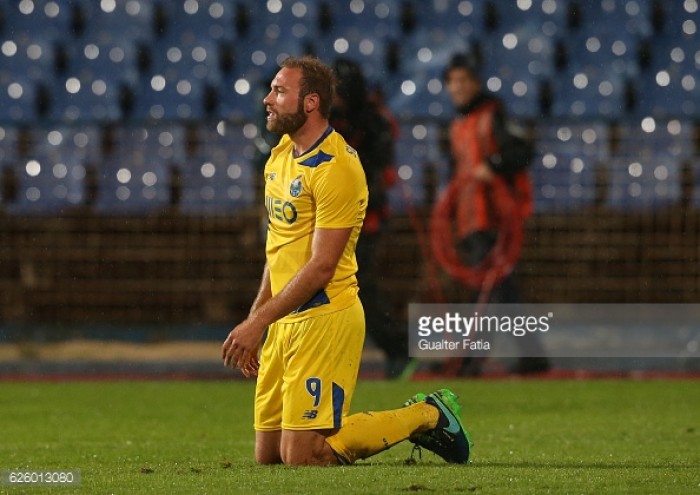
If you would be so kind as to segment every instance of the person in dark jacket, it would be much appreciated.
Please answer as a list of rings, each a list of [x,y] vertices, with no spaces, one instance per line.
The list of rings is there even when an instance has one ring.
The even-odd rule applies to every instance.
[[[387,190],[397,180],[394,164],[394,130],[379,108],[370,98],[367,84],[360,65],[350,59],[338,58],[333,65],[338,81],[335,100],[331,113],[330,123],[358,153],[364,169],[368,185],[369,201],[366,214],[356,252],[359,270],[358,281],[361,288],[360,296],[365,310],[367,331],[374,342],[386,355],[386,376],[395,377],[402,371],[408,360],[408,347],[405,329],[392,315],[390,299],[381,291],[377,275],[379,267],[377,261],[380,240],[389,216]]]

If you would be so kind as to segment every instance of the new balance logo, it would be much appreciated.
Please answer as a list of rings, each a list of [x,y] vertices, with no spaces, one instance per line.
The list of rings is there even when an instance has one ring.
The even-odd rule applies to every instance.
[[[303,419],[314,419],[317,417],[318,411],[316,410],[306,410],[302,416]]]

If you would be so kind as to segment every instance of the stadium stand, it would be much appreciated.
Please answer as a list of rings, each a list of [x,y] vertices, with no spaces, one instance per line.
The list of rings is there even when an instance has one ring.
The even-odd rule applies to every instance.
[[[73,209],[85,203],[87,192],[86,180],[88,163],[93,163],[99,159],[98,141],[94,127],[82,128],[59,128],[35,129],[30,131],[29,139],[35,144],[27,154],[14,162],[17,181],[16,201],[7,207],[12,214],[56,215],[68,209]]]
[[[404,215],[412,208],[421,208],[426,204],[432,204],[439,190],[447,184],[450,174],[449,165],[444,154],[440,151],[440,134],[442,130],[441,126],[431,121],[402,124],[397,142],[395,147],[396,153],[395,165],[398,173],[400,186],[390,189],[388,193],[388,200],[392,213]]]
[[[99,213],[107,215],[150,214],[164,211],[169,208],[173,201],[172,186],[172,168],[183,162],[185,155],[184,127],[178,125],[148,126],[136,125],[116,129],[113,137],[113,150],[104,159],[100,168],[100,180],[96,208]]]
[[[583,124],[569,121],[557,123],[545,124],[537,126],[536,150],[531,173],[535,203],[535,211],[541,213],[550,212],[566,212],[594,205],[597,199],[598,190],[596,186],[598,169],[607,161],[609,154],[609,141],[608,128],[601,124]]]
[[[151,41],[156,35],[156,25],[154,21],[154,4],[149,1],[145,2],[130,0],[107,0],[103,1],[77,0],[71,3],[74,5],[73,18],[73,34],[85,42],[90,42],[100,46],[102,42],[128,41],[134,43]]]
[[[136,47],[128,40],[116,39],[112,41],[73,43],[67,51],[67,67],[50,87],[51,98],[49,118],[62,122],[89,121],[100,123],[117,121],[127,115],[131,104],[129,95],[138,78]]]
[[[589,118],[593,117],[616,118],[632,112],[634,105],[631,79],[638,74],[635,51],[637,38],[624,32],[599,33],[592,30],[580,32],[567,41],[567,53],[562,72],[552,81],[553,95],[552,115],[556,117],[564,117],[571,115]]]
[[[525,122],[535,135],[536,155],[531,174],[534,184],[536,214],[528,222],[522,265],[524,294],[532,301],[569,302],[696,301],[700,294],[697,246],[700,241],[700,133],[700,56],[698,0],[357,0],[342,2],[327,0],[0,0],[0,259],[0,321],[231,322],[251,301],[262,264],[258,167],[264,140],[260,133],[262,99],[279,62],[288,55],[315,53],[328,62],[340,55],[358,58],[371,82],[380,86],[402,129],[396,150],[400,184],[389,193],[393,216],[390,245],[382,246],[381,274],[397,314],[424,284],[423,260],[409,212],[424,220],[449,176],[448,156],[442,141],[453,110],[443,88],[442,69],[455,51],[470,51],[480,61],[486,86],[504,100],[511,115]]]
[[[693,126],[691,122],[673,120],[666,122],[647,117],[640,122],[630,123],[619,128],[619,144],[615,156],[608,163],[609,191],[607,196],[608,204],[611,208],[626,211],[642,209],[656,209],[678,203],[681,199],[681,177],[683,166],[690,157],[693,146]]]
[[[193,152],[189,154],[182,167],[181,209],[184,213],[197,215],[214,214],[232,214],[246,207],[251,207],[256,197],[254,170],[249,165],[255,153],[253,141],[257,136],[258,128],[252,124],[248,124],[243,127],[228,126],[222,121],[215,126],[199,126],[196,140],[199,144]]]

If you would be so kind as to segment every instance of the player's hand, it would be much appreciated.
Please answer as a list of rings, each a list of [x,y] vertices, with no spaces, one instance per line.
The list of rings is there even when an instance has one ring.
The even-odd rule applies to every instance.
[[[223,344],[222,349],[222,358],[226,367],[237,368],[241,369],[246,377],[257,376],[257,372],[259,368],[258,352],[264,329],[257,326],[251,319],[247,319],[232,330]]]

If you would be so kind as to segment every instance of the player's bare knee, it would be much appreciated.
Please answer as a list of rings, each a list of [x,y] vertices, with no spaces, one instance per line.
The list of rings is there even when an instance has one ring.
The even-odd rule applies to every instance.
[[[267,465],[280,464],[283,462],[281,457],[279,454],[273,455],[266,453],[262,453],[256,452],[255,456],[255,460],[257,464],[262,465]]]
[[[287,465],[301,466],[306,465],[331,465],[338,464],[338,459],[328,445],[324,443],[323,444],[311,446],[288,445],[287,448],[282,449],[282,462]]]

